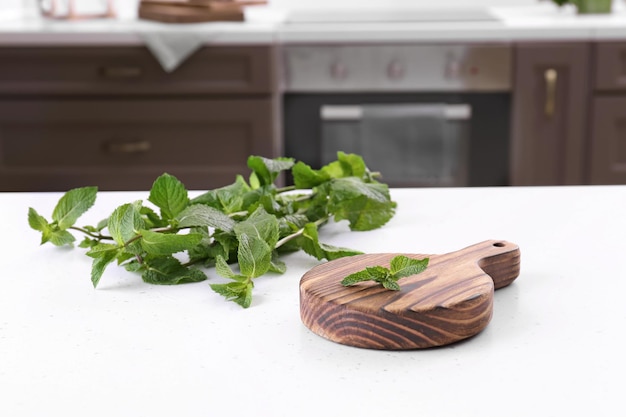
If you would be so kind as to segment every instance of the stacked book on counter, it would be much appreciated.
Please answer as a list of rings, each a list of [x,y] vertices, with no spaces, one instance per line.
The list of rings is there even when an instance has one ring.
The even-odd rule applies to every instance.
[[[188,23],[218,21],[244,21],[244,15],[243,9],[245,6],[266,4],[268,0],[142,0],[139,4],[138,17],[141,19],[153,20],[170,23]]]

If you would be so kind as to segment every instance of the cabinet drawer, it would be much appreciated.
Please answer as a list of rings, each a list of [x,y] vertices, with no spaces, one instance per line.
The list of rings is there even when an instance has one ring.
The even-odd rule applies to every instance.
[[[626,42],[609,42],[607,43],[600,43],[595,46],[595,81],[594,85],[596,90],[603,91],[626,91]]]
[[[34,101],[26,100],[0,101],[0,191],[27,191],[61,190],[84,185],[96,185],[103,189],[125,190],[132,189],[149,189],[155,178],[165,171],[175,175],[190,188],[199,189],[213,188],[233,182],[236,174],[248,174],[247,157],[252,154],[274,157],[271,100],[185,100],[62,100]]]
[[[21,94],[194,94],[221,93],[270,93],[273,85],[273,62],[271,48],[262,46],[231,46],[227,47],[204,47],[187,59],[173,73],[166,73],[148,49],[144,47],[114,47],[85,48],[79,47],[49,48],[0,48],[0,93]]]
[[[626,97],[615,96],[617,97],[596,97],[593,101],[592,125],[590,155],[590,184],[594,185],[603,184],[626,184]]]

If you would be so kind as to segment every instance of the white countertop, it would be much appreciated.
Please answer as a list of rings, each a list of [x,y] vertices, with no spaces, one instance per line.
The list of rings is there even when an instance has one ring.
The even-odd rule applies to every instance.
[[[246,9],[246,22],[226,22],[191,24],[169,24],[137,20],[127,16],[118,19],[69,22],[45,20],[39,17],[22,18],[11,15],[0,16],[0,45],[142,45],[141,32],[190,32],[201,35],[208,44],[332,43],[365,42],[492,42],[626,39],[626,8],[623,2],[617,0],[611,15],[577,15],[573,7],[559,8],[547,1],[527,6],[478,7],[467,8],[466,19],[459,19],[459,12],[450,9],[428,9],[406,6],[397,9],[369,8],[354,10],[343,8],[318,10],[314,9],[289,9],[276,7],[254,6]],[[443,17],[448,10],[449,21],[440,21],[424,18],[435,10]],[[472,15],[479,16],[472,21]]]
[[[181,34],[188,33],[203,37],[207,44],[271,44],[277,41],[277,25],[281,18],[280,13],[259,12],[246,22],[224,22],[173,24],[127,18],[123,19],[98,19],[79,21],[50,20],[42,18],[19,18],[0,20],[0,46],[53,46],[57,45],[66,46],[93,45],[97,46],[116,45],[143,45],[141,33],[172,33]]]
[[[39,245],[39,235],[26,224],[28,206],[49,217],[59,193],[0,193],[0,211],[4,221],[1,247],[0,290],[0,416],[247,416],[370,416],[416,414],[428,416],[608,416],[623,408],[623,377],[626,372],[622,333],[626,319],[624,266],[626,219],[623,209],[626,198],[626,186],[574,187],[418,189],[392,190],[392,198],[398,202],[398,213],[384,228],[369,232],[350,232],[342,222],[322,228],[321,241],[371,252],[445,253],[488,239],[502,239],[518,244],[522,254],[521,275],[511,286],[496,291],[493,320],[482,333],[462,343],[436,349],[399,352],[364,350],[336,344],[311,333],[299,320],[298,281],[305,271],[319,263],[305,254],[293,254],[286,258],[288,272],[282,276],[267,276],[257,279],[253,304],[247,311],[211,292],[207,282],[168,287],[147,285],[139,277],[113,266],[107,270],[97,290],[91,288],[89,260],[82,249],[67,250]],[[97,222],[122,203],[147,198],[147,192],[130,193],[102,193],[83,223]],[[211,283],[219,279],[209,270]]]

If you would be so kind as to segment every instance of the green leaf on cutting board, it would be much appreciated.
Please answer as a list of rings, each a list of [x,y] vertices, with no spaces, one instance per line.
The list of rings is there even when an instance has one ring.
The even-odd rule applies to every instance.
[[[428,267],[429,258],[419,259],[414,259],[401,255],[393,257],[390,263],[390,268],[378,265],[366,267],[366,268],[346,276],[340,283],[344,286],[350,286],[367,281],[373,281],[379,283],[385,288],[389,290],[399,291],[401,289],[398,280],[402,278],[418,274],[424,271]]]

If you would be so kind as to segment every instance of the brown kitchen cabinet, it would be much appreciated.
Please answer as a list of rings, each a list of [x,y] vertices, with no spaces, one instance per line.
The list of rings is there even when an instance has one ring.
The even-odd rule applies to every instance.
[[[511,185],[566,185],[586,183],[587,154],[586,150],[590,89],[589,85],[591,44],[580,42],[569,42],[565,43],[531,43],[519,44],[515,46],[514,101],[512,120]]]
[[[210,189],[234,182],[236,174],[248,174],[246,162],[248,155],[279,156],[279,149],[275,126],[277,121],[273,52],[271,47],[261,46],[204,47],[171,73],[166,73],[145,47],[60,48],[0,48],[0,191],[61,191],[84,185],[96,185],[103,190],[147,190],[163,171],[175,175],[190,189]]]
[[[594,82],[593,107],[591,117],[590,168],[589,180],[591,184],[626,184],[626,42],[603,42],[594,46]]]

